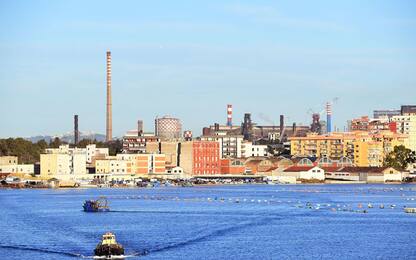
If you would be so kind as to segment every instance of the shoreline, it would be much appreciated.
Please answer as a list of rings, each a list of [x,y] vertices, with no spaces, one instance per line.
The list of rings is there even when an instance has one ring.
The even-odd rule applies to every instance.
[[[263,183],[238,183],[234,184],[230,183],[222,184],[224,183],[199,184],[195,184],[191,186],[172,185],[168,186],[163,185],[152,187],[128,186],[108,186],[102,187],[90,185],[88,186],[81,186],[47,187],[21,187],[3,186],[5,185],[0,186],[0,190],[11,190],[9,189],[17,190],[21,190],[25,189],[30,190],[61,189],[80,189],[84,190],[91,189],[143,189],[166,188],[180,188],[205,187],[235,186],[248,186],[252,185],[273,186],[295,186],[299,185],[308,186],[334,185],[397,185],[403,185],[407,184],[412,185],[416,185],[416,182],[393,182],[381,183],[373,182],[369,183],[361,182],[345,182],[339,181],[337,182],[311,183],[310,182],[302,183],[286,183],[288,184],[280,183],[273,184]]]

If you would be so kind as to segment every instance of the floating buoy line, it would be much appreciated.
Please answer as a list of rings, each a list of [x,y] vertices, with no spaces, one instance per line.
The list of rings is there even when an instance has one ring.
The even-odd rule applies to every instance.
[[[176,196],[139,195],[131,195],[127,196],[123,195],[118,195],[116,196],[107,196],[108,199],[119,200],[134,200],[157,201],[184,202],[190,202],[188,203],[196,202],[217,203],[240,204],[277,205],[284,205],[291,206],[295,208],[318,211],[316,210],[326,210],[332,212],[344,212],[365,213],[369,213],[370,211],[384,209],[392,209],[401,208],[394,204],[388,204],[380,203],[378,204],[369,202],[344,204],[338,203],[320,203],[296,200],[290,200],[278,199],[274,197],[270,199],[246,198],[236,197],[238,198],[229,198],[213,196],[209,197],[187,197],[183,198]],[[415,198],[407,196],[406,201],[415,201]],[[403,206],[404,209],[407,206]]]

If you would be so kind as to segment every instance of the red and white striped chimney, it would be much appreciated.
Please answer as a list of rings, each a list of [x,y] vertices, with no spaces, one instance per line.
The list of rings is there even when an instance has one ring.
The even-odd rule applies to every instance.
[[[229,104],[227,106],[227,126],[232,127],[232,106],[233,105]]]

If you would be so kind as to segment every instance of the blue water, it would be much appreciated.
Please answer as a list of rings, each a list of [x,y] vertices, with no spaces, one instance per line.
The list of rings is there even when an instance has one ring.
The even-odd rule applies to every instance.
[[[49,190],[0,190],[0,259],[78,259],[90,257],[102,234],[110,230],[116,234],[118,242],[122,243],[131,259],[346,259],[416,259],[416,214],[405,214],[403,206],[416,207],[416,186],[407,185],[248,185],[244,186],[218,186],[183,188],[169,187],[134,189],[71,189]],[[108,196],[112,213],[86,213],[81,211],[84,200],[98,197],[102,195]],[[313,205],[312,209],[304,207],[308,201]],[[372,203],[375,207],[369,210],[366,203]],[[385,205],[384,210],[378,207],[381,203]],[[367,209],[367,214],[356,212]],[[390,204],[395,204],[396,208],[389,208]]]

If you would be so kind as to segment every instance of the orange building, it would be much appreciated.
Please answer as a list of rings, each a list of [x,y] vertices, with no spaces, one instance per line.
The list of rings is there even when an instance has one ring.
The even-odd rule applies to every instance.
[[[206,141],[193,141],[193,172],[195,175],[208,174],[206,175],[215,174],[219,174],[221,170],[220,163],[220,148],[218,142]]]
[[[135,173],[141,175],[151,173],[164,173],[166,172],[166,168],[165,161],[166,159],[164,154],[139,154],[135,156]]]
[[[226,159],[221,159],[221,174],[243,174],[246,172],[246,168],[243,161],[236,159],[232,159],[228,158]]]

